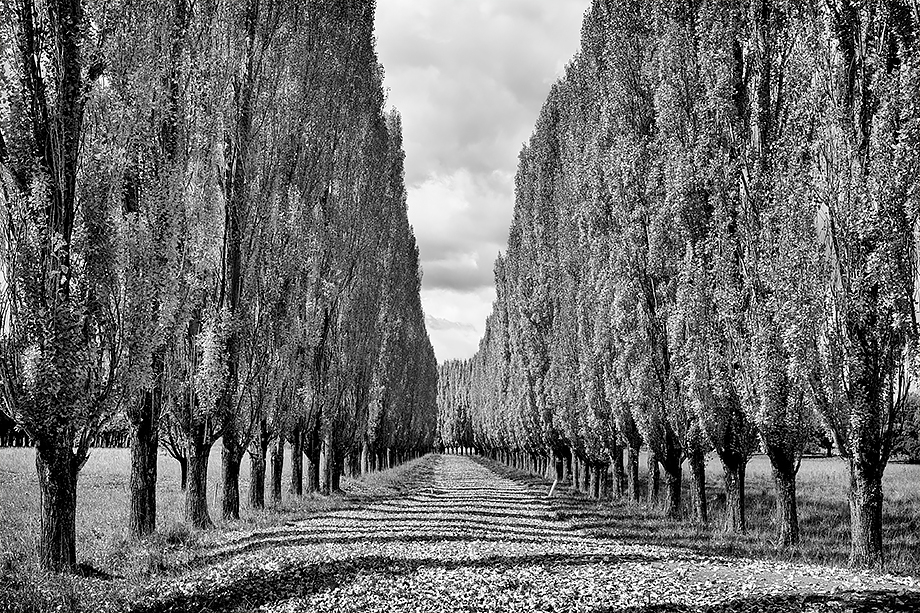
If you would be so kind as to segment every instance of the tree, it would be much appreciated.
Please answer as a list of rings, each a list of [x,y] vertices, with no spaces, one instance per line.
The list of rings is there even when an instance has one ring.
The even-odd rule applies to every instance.
[[[112,235],[113,178],[106,159],[117,154],[118,140],[104,134],[105,109],[101,103],[105,95],[96,82],[102,71],[101,40],[90,34],[85,24],[106,16],[87,13],[83,2],[49,2],[41,9],[29,0],[14,5],[5,5],[4,22],[12,26],[7,32],[16,40],[3,40],[4,64],[13,68],[15,83],[4,78],[4,99],[0,107],[10,113],[2,120],[2,160],[3,252],[2,353],[3,411],[25,430],[36,445],[36,465],[41,495],[39,557],[42,568],[59,571],[74,569],[76,562],[76,478],[89,453],[90,442],[113,410],[121,349]]]
[[[908,405],[908,390],[914,370],[917,323],[915,300],[915,223],[918,207],[917,187],[920,138],[917,131],[920,88],[920,67],[916,37],[918,18],[916,8],[900,1],[855,3],[842,0],[828,3],[818,22],[831,32],[831,39],[817,59],[822,87],[822,115],[816,135],[815,169],[820,172],[813,186],[826,253],[824,317],[818,341],[822,376],[814,378],[817,405],[850,465],[851,561],[854,565],[880,567],[884,560],[882,540],[882,476],[892,450],[894,435]]]

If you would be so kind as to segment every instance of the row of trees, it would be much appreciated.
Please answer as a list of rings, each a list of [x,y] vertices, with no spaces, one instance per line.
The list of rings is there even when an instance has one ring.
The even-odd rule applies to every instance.
[[[187,469],[186,519],[197,528],[211,525],[205,491],[211,445],[222,440],[222,518],[239,518],[239,466],[247,450],[252,461],[251,505],[263,506],[266,458],[273,440],[273,498],[279,499],[284,443],[292,443],[296,493],[302,492],[304,456],[308,463],[308,489],[334,490],[347,461],[357,470],[430,446],[436,433],[436,365],[419,300],[420,274],[417,247],[407,219],[400,118],[384,111],[382,72],[374,48],[374,1],[274,0],[162,0],[98,3],[81,0],[21,0],[2,5],[0,129],[0,290],[0,407],[34,440],[41,498],[40,559],[43,568],[62,570],[75,566],[76,480],[96,434],[112,420],[127,420],[131,443],[130,528],[134,536],[148,535],[156,526],[156,460],[161,441]]]
[[[688,462],[693,514],[699,522],[707,522],[704,455],[713,450],[721,461],[734,530],[745,530],[744,481],[747,459],[761,444],[771,460],[776,486],[779,541],[788,546],[797,542],[796,474],[804,445],[817,427],[826,427],[849,464],[853,564],[882,565],[882,477],[897,432],[910,409],[917,354],[917,220],[920,209],[920,21],[916,2],[897,0],[804,2],[778,0],[649,2],[595,0],[584,21],[581,49],[548,96],[529,143],[521,151],[508,252],[495,263],[497,297],[478,352],[470,361],[442,365],[440,428],[445,443],[541,458],[570,455],[591,471],[605,471],[612,457],[616,473],[626,447],[628,491],[636,498],[639,445],[651,450],[653,482],[660,466],[664,476],[667,515],[680,513],[682,462]]]

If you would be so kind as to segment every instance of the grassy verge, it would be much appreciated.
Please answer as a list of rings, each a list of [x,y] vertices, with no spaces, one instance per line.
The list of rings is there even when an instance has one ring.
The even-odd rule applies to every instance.
[[[846,465],[838,458],[807,458],[803,460],[798,479],[798,496],[801,544],[793,548],[781,548],[776,544],[773,489],[769,460],[758,455],[749,463],[746,488],[748,533],[741,535],[733,534],[729,528],[729,520],[723,500],[721,470],[717,461],[710,461],[707,467],[707,488],[710,519],[709,527],[694,526],[687,515],[679,521],[665,519],[659,505],[621,500],[599,501],[589,498],[569,487],[558,488],[551,504],[557,516],[589,534],[643,544],[684,547],[702,553],[725,556],[741,556],[839,566],[847,566],[850,546],[849,511],[846,500],[847,480]],[[893,464],[887,468],[885,478],[884,536],[888,573],[920,577],[920,466]],[[483,458],[483,463],[500,474],[547,492],[552,482]],[[683,496],[685,514],[689,514],[689,491],[685,488]],[[644,489],[646,475],[640,474]]]
[[[209,506],[216,525],[214,530],[196,531],[182,523],[183,496],[176,462],[165,456],[160,456],[158,488],[158,532],[142,542],[129,540],[125,527],[127,518],[129,462],[128,450],[96,450],[81,473],[78,484],[77,543],[80,575],[60,576],[41,572],[36,565],[38,494],[32,449],[0,449],[0,612],[29,613],[92,611],[96,613],[125,610],[132,595],[154,578],[182,572],[212,548],[234,536],[285,524],[308,516],[403,493],[411,475],[425,469],[428,460],[424,458],[358,479],[342,479],[343,495],[295,497],[287,492],[290,476],[285,470],[282,504],[262,510],[249,508],[246,492],[249,484],[248,462],[244,462],[241,477],[241,519],[237,522],[218,521],[220,491],[213,486],[219,483],[220,451],[215,447],[209,462]]]

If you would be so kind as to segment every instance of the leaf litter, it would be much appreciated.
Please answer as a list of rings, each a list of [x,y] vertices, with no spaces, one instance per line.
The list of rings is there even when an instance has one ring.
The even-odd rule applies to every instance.
[[[708,556],[682,549],[629,543],[587,535],[556,519],[546,500],[535,490],[497,474],[466,456],[427,457],[419,469],[407,473],[403,487],[384,496],[362,496],[361,502],[272,529],[235,533],[208,551],[185,577],[163,579],[144,592],[132,609],[137,613],[176,611],[257,611],[267,613],[323,612],[431,612],[460,613],[495,611],[610,612],[715,612],[920,611],[920,583],[916,579],[797,563]]]

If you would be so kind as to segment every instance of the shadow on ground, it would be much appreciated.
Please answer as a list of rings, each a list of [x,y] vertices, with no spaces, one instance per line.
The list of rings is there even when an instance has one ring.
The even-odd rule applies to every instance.
[[[912,613],[920,611],[920,593],[866,592],[840,592],[832,595],[820,594],[803,594],[791,596],[774,596],[745,598],[730,601],[725,603],[696,607],[668,603],[621,608],[595,609],[595,613],[882,613]]]
[[[710,521],[709,527],[695,527],[686,514],[682,521],[665,519],[659,508],[643,502],[638,504],[623,500],[607,500],[600,502],[566,485],[558,489],[550,502],[556,518],[568,522],[572,527],[597,537],[611,538],[630,543],[683,547],[699,554],[823,564],[846,568],[849,556],[849,511],[845,501],[832,501],[809,498],[798,501],[802,545],[792,549],[780,549],[774,541],[774,499],[770,491],[757,488],[748,488],[746,510],[749,531],[741,536],[728,531],[727,509],[721,500],[722,490],[708,486]],[[898,511],[897,503],[885,514],[884,537],[889,553],[889,573],[920,577],[920,549],[913,542],[905,543],[905,535],[912,535],[920,531],[920,517]],[[473,458],[497,474],[528,486],[537,494],[545,495],[552,482],[548,480],[482,457]],[[689,486],[685,483],[684,500],[689,500]],[[689,513],[689,505],[684,505],[685,514]]]

